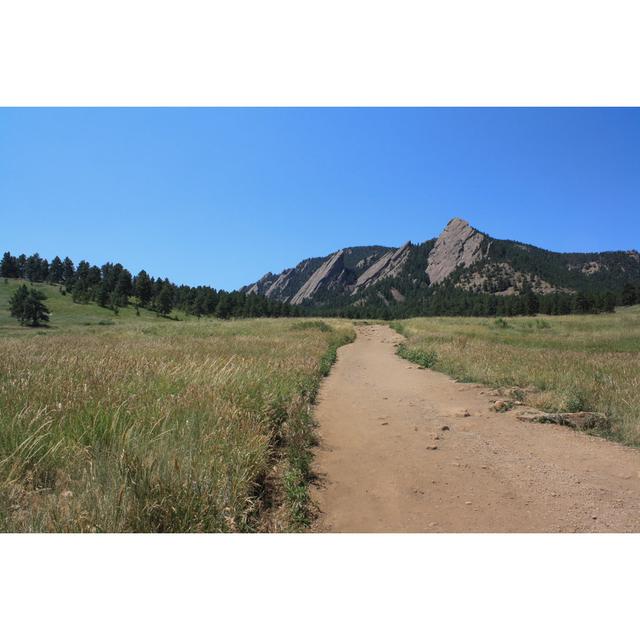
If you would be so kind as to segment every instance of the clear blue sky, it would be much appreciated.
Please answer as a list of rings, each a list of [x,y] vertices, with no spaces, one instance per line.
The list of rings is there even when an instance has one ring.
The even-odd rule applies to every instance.
[[[407,240],[418,242],[436,236],[450,218],[458,215],[494,237],[516,239],[561,252],[640,248],[640,109],[37,109],[0,109],[0,249],[52,257],[56,254],[97,263],[117,260],[134,272],[145,267],[152,275],[167,277],[178,283],[203,284],[230,289],[251,282],[270,270],[276,272],[307,257],[324,255],[345,246],[371,244],[399,245]]]

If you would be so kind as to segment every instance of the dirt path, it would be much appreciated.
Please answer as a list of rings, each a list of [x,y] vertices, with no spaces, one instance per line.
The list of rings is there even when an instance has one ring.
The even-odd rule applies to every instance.
[[[390,328],[378,325],[359,328],[357,341],[339,350],[338,361],[320,391],[318,413],[320,444],[316,450],[315,467],[319,480],[312,493],[321,511],[316,528],[321,531],[358,532],[489,532],[640,531],[640,452],[560,426],[518,422],[513,413],[498,414],[491,411],[485,386],[457,383],[441,373],[421,369],[395,355],[395,346],[402,339]],[[471,414],[462,418],[465,409]]]

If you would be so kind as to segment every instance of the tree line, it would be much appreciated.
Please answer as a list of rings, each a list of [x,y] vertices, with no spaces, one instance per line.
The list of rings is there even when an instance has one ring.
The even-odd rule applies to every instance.
[[[224,319],[239,317],[275,317],[300,315],[300,309],[293,305],[254,294],[248,294],[238,291],[217,290],[209,286],[199,286],[177,285],[166,278],[154,278],[143,269],[135,276],[119,263],[108,262],[99,267],[83,260],[76,265],[68,256],[62,259],[58,256],[49,261],[38,254],[13,256],[7,250],[0,261],[0,277],[24,279],[34,283],[47,283],[59,286],[62,294],[72,296],[73,301],[80,304],[94,302],[117,313],[119,309],[131,305],[151,310],[166,317],[175,309],[194,316],[212,316]]]
[[[328,304],[323,307],[305,306],[305,312],[310,315],[381,319],[387,320],[421,316],[507,316],[535,315],[539,313],[549,315],[613,313],[617,305],[629,305],[640,303],[640,285],[628,283],[621,293],[612,291],[601,293],[588,292],[539,294],[528,288],[517,295],[499,295],[467,291],[453,285],[436,287],[430,291],[424,288],[415,296],[410,290],[403,303],[394,302],[393,297],[380,287],[368,295],[364,300],[349,304]]]

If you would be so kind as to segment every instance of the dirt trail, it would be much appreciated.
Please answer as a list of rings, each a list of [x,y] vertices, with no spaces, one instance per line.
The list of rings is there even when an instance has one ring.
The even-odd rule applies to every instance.
[[[511,412],[503,414],[490,411],[486,387],[456,382],[441,373],[421,369],[395,355],[395,346],[401,339],[390,327],[377,325],[358,328],[357,341],[340,349],[337,362],[321,390],[317,410],[320,444],[316,450],[315,469],[319,479],[312,492],[321,512],[317,525],[319,531],[360,532],[541,532],[640,531],[640,452],[560,426],[522,423]],[[471,414],[462,418],[465,409]]]

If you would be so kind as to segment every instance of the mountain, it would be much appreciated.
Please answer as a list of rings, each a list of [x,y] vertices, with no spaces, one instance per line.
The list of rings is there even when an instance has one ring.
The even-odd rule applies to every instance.
[[[475,295],[510,297],[532,292],[540,296],[552,294],[572,295],[578,292],[595,295],[603,295],[608,292],[620,293],[626,283],[640,284],[640,254],[635,250],[594,253],[557,253],[516,241],[496,239],[472,227],[464,219],[453,218],[438,237],[419,244],[406,243],[401,247],[365,246],[342,249],[328,256],[308,259],[279,274],[268,273],[257,282],[244,288],[244,292],[262,294],[270,298],[319,309],[339,309],[375,306],[408,306],[415,312],[426,300],[441,297],[461,299],[465,293],[467,299]]]
[[[269,272],[256,282],[241,289],[247,293],[253,293],[297,304],[307,301],[314,302],[319,300],[328,292],[340,293],[350,290],[349,287],[355,287],[359,276],[383,255],[391,251],[388,247],[376,246],[361,246],[343,249],[325,257],[305,259],[294,268],[286,269],[278,275]]]

